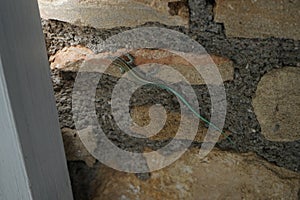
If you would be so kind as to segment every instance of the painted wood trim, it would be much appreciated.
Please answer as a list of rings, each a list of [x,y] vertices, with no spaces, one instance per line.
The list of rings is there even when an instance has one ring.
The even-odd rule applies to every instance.
[[[73,199],[60,130],[52,85],[49,71],[49,67],[37,4],[36,0],[2,0],[0,8],[0,56],[1,60],[0,69],[0,200],[7,200],[22,199],[27,200],[69,200]]]

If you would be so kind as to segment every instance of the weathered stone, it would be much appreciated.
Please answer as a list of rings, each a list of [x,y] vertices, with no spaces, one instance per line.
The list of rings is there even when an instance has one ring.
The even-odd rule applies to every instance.
[[[171,67],[176,71],[183,75],[186,80],[190,82],[191,85],[195,85],[206,84],[200,73],[186,60],[184,58],[164,50],[159,50],[141,49],[130,53],[135,57],[135,65],[141,66],[140,70],[146,74],[151,74],[151,77],[159,80],[163,80],[172,83],[176,83],[184,80],[183,78],[177,77],[165,67],[157,68],[158,65],[162,66],[163,65]],[[110,53],[106,52],[95,55],[88,49],[81,47],[68,47],[58,52],[50,58],[50,62],[52,61],[51,67],[66,72],[68,71],[73,72],[77,72],[85,59],[90,71],[101,72],[117,77],[121,77],[122,75],[119,69],[116,67],[111,66],[105,71],[99,68],[105,64],[109,65],[111,61],[110,57],[118,55],[125,50],[123,49],[116,53]],[[234,71],[233,62],[229,59],[213,55],[195,55],[191,53],[185,53],[184,56],[192,60],[196,60],[200,65],[204,65],[214,63],[221,76],[222,80],[225,81],[232,80]],[[151,64],[155,64],[150,67],[148,66]]]
[[[205,66],[203,65],[214,63],[221,76],[222,80],[225,81],[232,80],[233,78],[234,70],[233,66],[233,62],[227,58],[217,56],[213,55],[196,55],[192,53],[182,53],[183,56],[176,55],[170,52],[163,50],[154,50],[142,49],[137,51],[133,53],[136,58],[136,65],[141,65],[145,64],[156,63],[162,65],[170,66],[184,76],[186,80],[190,82],[190,84],[194,85],[198,85],[205,84],[205,82],[201,75],[192,65],[189,61],[184,58],[195,61],[199,64]],[[144,73],[150,73],[155,78],[163,80],[167,80],[173,83],[180,82],[181,79],[178,78],[172,74],[171,75],[167,69],[158,70],[155,74],[150,67],[150,71],[145,69]]]
[[[163,140],[172,139],[178,131],[179,124],[186,120],[187,122],[192,121],[195,116],[193,115],[187,115],[182,113],[170,112],[166,113],[168,117],[165,123],[162,120],[162,116],[156,116],[158,117],[153,116],[153,119],[159,119],[162,121],[152,123],[152,127],[150,128],[139,129],[132,125],[131,130],[138,134],[142,135],[152,140]],[[143,127],[147,126],[150,122],[149,114],[149,110],[150,106],[135,106],[131,111],[131,116],[133,120],[133,123]],[[193,141],[199,142],[203,142],[204,138],[207,133],[207,129],[204,124],[200,119],[201,122],[197,132]],[[185,139],[188,134],[193,134],[193,127],[190,127],[189,124],[184,125],[184,135],[176,135],[177,139]],[[219,141],[231,134],[229,131],[225,131],[224,135],[218,132],[214,133],[220,135]],[[155,135],[151,136],[155,130],[159,130]],[[148,134],[147,129],[149,132]]]
[[[90,167],[92,167],[96,161],[96,160],[86,149],[81,140],[81,139],[86,140],[90,140],[94,139],[91,137],[87,137],[81,136],[79,139],[79,135],[78,135],[76,130],[71,129],[67,128],[63,128],[62,131],[63,140],[65,149],[66,156],[68,161],[83,161]]]
[[[160,170],[152,172],[150,179],[143,181],[137,178],[135,175],[117,171],[104,166],[100,168],[94,182],[95,192],[93,200],[120,199],[147,199],[151,200],[162,199],[260,199],[297,199],[300,185],[300,175],[294,172],[281,168],[275,166],[259,158],[255,155],[250,153],[246,154],[236,154],[214,150],[204,159],[198,158],[198,149],[192,149],[184,154],[181,158],[171,165]]]
[[[50,68],[53,69],[57,69],[65,71],[77,72],[78,71],[80,66],[85,59],[86,61],[86,59],[88,55],[92,55],[93,53],[90,49],[80,46],[73,46],[69,47],[66,47],[61,50],[58,51],[55,55],[51,56],[50,55],[49,62],[51,63]]]
[[[298,40],[300,40],[300,33],[299,29],[300,25],[300,11],[299,13],[300,4],[300,0],[247,0],[243,1],[231,0],[217,0],[216,5],[214,10],[216,22],[224,23],[226,35],[229,37],[260,38],[272,37],[283,38],[288,38]]]
[[[264,75],[258,85],[255,97],[253,100],[253,105],[255,113],[260,124],[262,130],[262,134],[269,140],[276,141],[291,141],[300,139],[300,77],[300,68],[286,67],[285,68],[273,70],[270,72]]]
[[[112,1],[104,0],[79,0],[81,1],[73,0],[40,0],[38,1],[42,19],[43,18],[48,19],[55,19],[72,23],[78,25],[88,25],[97,28],[131,27],[143,24],[147,22],[159,22],[167,25],[180,26],[188,26],[189,18],[189,12],[186,0],[127,0],[129,1],[119,0]]]

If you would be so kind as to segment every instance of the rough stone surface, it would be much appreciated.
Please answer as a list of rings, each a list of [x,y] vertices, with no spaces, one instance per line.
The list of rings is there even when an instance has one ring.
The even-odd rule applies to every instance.
[[[92,27],[99,28],[130,27],[132,27],[143,24],[147,22],[158,22],[169,25],[180,26],[188,26],[189,16],[189,12],[186,0],[131,0],[127,1],[121,0],[114,1],[102,0],[84,0],[80,1],[74,0],[40,0],[38,1],[42,19],[54,19],[71,23],[78,25],[88,25]]]
[[[232,80],[234,71],[232,61],[223,57],[212,55],[201,55],[197,56],[191,53],[186,53],[181,57],[165,50],[156,50],[142,49],[130,53],[135,57],[135,66],[141,66],[141,70],[145,75],[150,74],[152,78],[165,81],[167,81],[173,84],[184,80],[173,75],[172,75],[168,69],[163,67],[166,66],[171,67],[185,77],[188,82],[193,85],[198,85],[205,84],[204,80],[201,76],[201,67],[200,69],[200,73],[186,60],[183,58],[187,58],[193,60],[199,60],[198,63],[203,65],[208,64],[214,64],[221,75],[223,81]],[[110,63],[109,55],[111,57],[119,54],[125,50],[121,50],[117,53],[113,53],[107,52],[94,55],[91,50],[80,46],[72,46],[70,47],[66,47],[59,51],[54,55],[50,56],[51,69],[58,69],[63,72],[78,72],[79,69],[84,60],[96,73],[104,63],[103,59]],[[116,66],[111,66],[104,73],[117,77],[121,77],[122,75]],[[97,58],[99,61],[97,64]],[[160,68],[157,66],[163,66]]]
[[[132,126],[131,130],[138,134],[148,137],[151,140],[162,140],[160,141],[172,139],[178,131],[178,126],[181,122],[183,117],[188,121],[195,117],[194,115],[188,115],[181,113],[176,112],[172,112],[166,113],[167,117],[166,121],[162,127],[161,127],[159,122],[153,123],[153,125],[149,131],[153,132],[155,130],[159,130],[156,134],[151,137],[149,137],[150,133],[149,133],[144,129],[140,130]],[[131,115],[133,122],[143,127],[149,125],[150,121],[149,112],[150,106],[137,106],[132,108]],[[207,133],[207,128],[202,120],[199,126],[195,137],[193,141],[196,142],[202,142],[204,138]],[[223,139],[231,134],[229,131],[225,131],[225,133],[220,135],[219,141]],[[190,130],[188,126],[185,126],[185,135],[194,132]],[[160,119],[162,122],[162,116],[151,116],[155,119]],[[184,139],[185,136],[178,135],[176,139]]]
[[[163,169],[151,173],[151,177],[147,180],[143,181],[139,179],[134,175],[116,171],[106,167],[100,167],[95,180],[100,182],[96,188],[92,200],[121,199],[191,199],[266,199],[297,199],[300,185],[300,177],[297,173],[281,168],[275,166],[259,158],[253,154],[236,154],[214,150],[205,158],[201,160],[197,155],[198,151],[196,148],[188,151],[178,160],[171,165]]]
[[[87,56],[93,54],[93,52],[89,49],[85,47],[79,46],[72,46],[70,47],[66,47],[61,50],[60,50],[54,55],[50,56],[49,61],[51,63],[50,68],[53,69],[59,69],[63,71],[66,71],[77,72],[80,66],[85,59],[86,61]]]
[[[83,137],[79,138],[79,137],[76,130],[71,129],[67,128],[63,128],[62,131],[63,140],[65,149],[66,156],[68,161],[83,161],[90,167],[92,167],[96,161],[94,157],[88,152],[81,141],[81,139],[85,137]],[[88,138],[89,140],[93,138]]]
[[[291,141],[300,139],[300,86],[300,69],[293,67],[288,67],[280,69],[272,70],[263,76],[258,85],[255,97],[253,100],[253,106],[262,130],[262,134],[269,140],[276,141]]]
[[[252,151],[269,161],[283,167],[296,171],[300,170],[300,140],[288,142],[279,142],[267,140],[261,133],[261,129],[255,115],[252,102],[259,80],[266,72],[276,68],[282,68],[285,66],[300,66],[299,53],[300,55],[300,41],[271,38],[265,39],[254,39],[226,38],[221,26],[213,21],[212,4],[206,1],[192,0],[189,3],[191,11],[191,29],[189,33],[186,29],[175,27],[167,27],[187,34],[198,41],[209,53],[218,55],[228,58],[233,61],[234,67],[234,80],[224,82],[227,96],[227,114],[224,128],[228,129],[233,133],[232,138],[239,148],[239,151],[246,152]],[[61,22],[49,20],[42,20],[43,27],[48,51],[48,55],[52,55],[59,50],[67,46],[75,45],[79,44],[85,46],[93,45],[98,46],[99,38],[104,39],[128,29],[124,28],[105,30],[76,26]],[[134,141],[123,140],[122,132],[116,127],[114,122],[109,113],[110,107],[109,103],[112,88],[116,84],[117,80],[111,76],[103,76],[101,88],[97,94],[97,107],[98,111],[105,120],[104,128],[109,136],[120,146],[148,145],[158,147],[165,144],[165,141],[155,143],[148,141],[144,141],[138,142]],[[74,79],[71,74],[61,77],[59,70],[52,70],[52,78],[54,85],[55,94],[61,127],[68,127],[74,129],[74,123],[72,118],[71,105],[71,96]],[[178,103],[173,96],[162,91],[148,88],[144,88],[136,92],[132,99],[132,106],[160,103],[169,110],[180,111]],[[209,120],[211,107],[209,92],[205,86],[197,87],[193,87],[198,97],[199,105],[199,113]],[[222,140],[219,146],[224,150],[231,149],[231,144]],[[166,27],[157,23],[148,25],[160,27]],[[167,37],[165,43],[171,42]],[[95,53],[99,52],[96,48]]]
[[[289,66],[300,67],[300,41],[273,37],[263,38],[235,38],[226,36],[223,24],[214,22],[213,8],[215,0],[189,0],[190,15],[189,28],[174,26],[167,26],[157,23],[148,23],[140,27],[147,27],[152,26],[172,29],[185,34],[199,42],[207,51],[211,55],[216,55],[229,59],[233,62],[234,72],[233,80],[224,81],[227,97],[227,112],[225,127],[234,133],[230,136],[238,147],[238,152],[254,152],[266,161],[275,165],[298,172],[300,168],[300,140],[288,141],[270,141],[261,134],[261,128],[254,111],[252,103],[259,82],[266,73],[274,69],[280,69]],[[72,25],[68,23],[52,20],[42,20],[43,29],[49,56],[61,49],[68,46],[81,45],[91,48],[95,54],[101,52],[101,41],[131,28],[124,27],[105,30]],[[102,126],[108,138],[121,148],[137,152],[144,146],[154,150],[166,145],[168,141],[157,141],[129,139],[117,126],[110,113],[110,103],[111,90],[118,80],[115,76],[105,75],[99,83],[99,89],[97,93],[95,105]],[[52,77],[61,127],[75,128],[72,116],[72,100],[71,96],[74,79],[69,73],[62,77],[60,71],[55,69],[52,73]],[[68,163],[75,200],[91,199],[92,189],[100,185],[102,180],[95,181],[95,173],[99,168],[98,162],[93,168],[88,167],[83,161],[69,161]],[[161,90],[147,88],[143,88],[134,94],[131,100],[132,109],[136,106],[146,106],[158,104],[162,104],[168,112],[176,114],[180,112],[179,105],[173,96]],[[210,117],[210,97],[206,87],[202,86],[193,86],[198,97],[200,114],[208,118]],[[225,152],[229,150],[234,151],[227,140],[222,140],[216,146]],[[179,42],[166,37],[163,43],[175,45]],[[194,143],[193,147],[199,149],[200,143]],[[190,45],[184,44],[184,49],[190,50]],[[125,43],[117,47],[127,48]],[[273,184],[269,183],[264,188]],[[290,177],[284,179],[289,180]]]
[[[229,37],[260,38],[272,37],[283,38],[288,38],[298,40],[300,40],[300,33],[299,29],[300,25],[300,11],[299,13],[300,4],[300,0],[248,0],[244,1],[230,0],[217,0],[215,10],[215,21],[217,22],[224,23],[226,35]]]
[[[215,65],[220,73],[223,80],[224,81],[232,80],[234,71],[233,66],[233,62],[227,58],[222,57],[214,55],[202,55],[198,56],[191,53],[187,53],[183,54],[183,57],[178,56],[164,50],[139,50],[135,53],[136,57],[136,64],[139,65],[153,63],[157,63],[163,65],[171,66],[177,71],[181,73],[192,85],[196,85],[205,84],[204,80],[191,64],[185,58],[193,60],[199,60],[202,65],[206,64],[212,61]],[[167,71],[162,70],[158,70],[154,75],[154,77],[164,80],[167,79],[173,83],[179,82],[178,78],[172,78]]]

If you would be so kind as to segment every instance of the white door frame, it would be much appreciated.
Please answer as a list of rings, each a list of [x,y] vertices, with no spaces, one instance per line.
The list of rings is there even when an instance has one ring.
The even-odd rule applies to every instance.
[[[53,90],[50,77],[49,68],[45,45],[38,8],[36,0],[1,0],[0,7],[0,200],[71,200],[73,199],[60,130],[59,125]]]

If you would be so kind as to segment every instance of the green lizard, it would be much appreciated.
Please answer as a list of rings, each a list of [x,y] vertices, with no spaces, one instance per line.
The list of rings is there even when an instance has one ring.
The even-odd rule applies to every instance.
[[[166,85],[149,81],[143,78],[139,75],[137,73],[134,69],[135,65],[134,64],[134,59],[132,55],[128,53],[126,54],[125,54],[129,60],[130,61],[126,61],[124,58],[118,57],[114,59],[112,64],[118,67],[122,73],[128,72],[130,76],[134,77],[133,78],[141,83],[149,85],[153,85],[165,90],[169,91],[178,97],[189,109],[196,116],[201,120],[218,131],[227,138],[231,144],[235,145],[235,144],[228,136],[228,135],[215,125],[205,118],[192,108],[192,106],[187,102],[185,98],[181,96],[178,92],[167,86]]]

